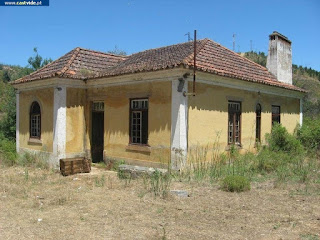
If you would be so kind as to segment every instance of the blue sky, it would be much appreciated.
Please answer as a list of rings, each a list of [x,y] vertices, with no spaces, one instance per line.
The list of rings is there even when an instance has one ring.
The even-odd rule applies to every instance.
[[[252,41],[252,50],[268,52],[268,35],[275,30],[285,35],[292,41],[293,63],[313,68],[320,71],[320,1],[316,0],[268,0],[264,1],[250,0],[219,1],[183,0],[159,1],[145,0],[120,0],[116,1],[98,0],[50,0],[50,7],[0,7],[0,18],[1,24],[0,39],[0,63],[27,65],[27,60],[33,53],[33,47],[37,47],[41,56],[56,59],[77,46],[102,51],[114,50],[115,45],[129,54],[144,50],[187,41],[186,33],[197,29],[199,38],[209,38],[231,49],[233,44],[232,35],[236,33],[236,51],[250,51],[250,41]]]

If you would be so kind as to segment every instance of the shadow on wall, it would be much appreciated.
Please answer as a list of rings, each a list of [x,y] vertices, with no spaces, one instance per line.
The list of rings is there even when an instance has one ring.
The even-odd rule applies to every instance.
[[[271,113],[271,105],[281,105],[281,113],[291,114],[295,114],[299,113],[300,109],[299,100],[297,99],[290,98],[272,95],[268,95],[261,93],[256,92],[252,92],[241,90],[209,85],[201,83],[196,83],[196,97],[189,97],[189,110],[194,110],[194,109],[207,111],[228,112],[228,101],[238,101],[242,103],[241,106],[242,113],[255,112],[256,104],[260,103],[262,107],[262,111],[266,113]],[[189,89],[193,89],[191,83],[189,83]]]
[[[155,142],[155,136],[160,136],[160,140],[165,139],[160,144],[170,146],[171,112],[171,82],[166,83],[148,83],[136,85],[114,86],[106,88],[97,88],[85,90],[75,89],[68,91],[67,100],[67,105],[72,113],[74,109],[83,107],[84,113],[85,130],[90,142],[91,142],[92,115],[91,103],[94,101],[103,101],[105,109],[104,114],[104,122],[105,130],[104,135],[106,143],[111,144],[128,144],[129,140],[129,125],[130,99],[135,98],[140,98],[149,97],[148,128],[150,142]],[[77,119],[72,120],[76,123]]]
[[[28,136],[29,139],[30,133],[30,109],[33,102],[36,101],[40,104],[41,118],[41,138],[49,138],[49,139],[44,139],[50,142],[51,139],[49,134],[53,134],[53,90],[49,90],[45,90],[25,93],[20,93],[20,127],[19,129],[20,135]],[[37,145],[36,143],[32,145]]]

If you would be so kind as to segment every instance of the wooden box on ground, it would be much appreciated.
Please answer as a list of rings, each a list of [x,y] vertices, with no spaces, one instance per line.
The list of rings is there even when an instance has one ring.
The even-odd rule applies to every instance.
[[[65,159],[60,159],[60,171],[63,176],[66,176],[78,173],[89,173],[91,170],[91,160],[86,158],[69,158]]]

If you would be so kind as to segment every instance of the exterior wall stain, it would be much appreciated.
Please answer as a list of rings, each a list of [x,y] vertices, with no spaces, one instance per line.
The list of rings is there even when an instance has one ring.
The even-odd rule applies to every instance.
[[[114,86],[84,89],[78,88],[67,88],[66,131],[66,157],[90,156],[91,142],[91,106],[93,101],[103,101],[105,105],[104,116],[104,160],[115,159],[123,159],[128,161],[153,164],[158,163],[169,163],[171,155],[171,120],[172,81],[179,78],[167,77],[168,81],[156,81]],[[213,146],[215,143],[221,153],[225,151],[227,146],[228,100],[241,101],[242,110],[241,121],[241,135],[242,151],[255,151],[255,107],[258,102],[262,105],[261,130],[262,143],[265,144],[265,134],[271,132],[271,105],[277,105],[281,106],[281,122],[291,134],[299,122],[300,105],[299,98],[277,96],[266,93],[270,87],[259,85],[256,92],[196,82],[196,97],[188,96],[188,147],[189,151],[197,147]],[[20,125],[19,141],[21,149],[28,149],[48,152],[52,152],[53,138],[53,88],[20,92]],[[149,109],[148,144],[150,148],[150,152],[137,149],[128,149],[129,141],[129,104],[131,98],[145,98],[149,98]],[[29,142],[29,114],[31,103],[35,100],[39,101],[41,108],[42,132],[41,137],[42,145]],[[215,77],[199,74],[199,79],[204,81],[219,80]],[[248,82],[239,82],[239,85],[247,86]],[[192,84],[189,80],[189,89],[192,89]],[[259,93],[259,89],[264,90],[267,90],[263,93]]]
[[[240,101],[242,110],[241,117],[241,142],[243,151],[255,151],[255,140],[256,120],[255,107],[258,102],[262,105],[261,123],[261,132],[262,144],[265,144],[265,134],[271,132],[271,116],[271,105],[279,105],[281,108],[281,124],[292,134],[299,121],[299,99],[282,97],[275,97],[271,95],[250,92],[217,86],[207,85],[208,84],[196,83],[197,95],[189,98],[189,114],[188,141],[189,150],[198,147],[211,146],[215,145],[220,152],[224,151],[228,145],[227,139],[228,135],[228,100]],[[191,82],[188,86],[191,87]]]
[[[67,133],[66,144],[66,154],[77,153],[82,153],[86,150],[84,149],[85,121],[84,111],[85,103],[85,90],[83,89],[67,88],[67,125],[66,129]]]
[[[96,89],[88,89],[88,97],[89,101],[100,100],[105,102],[104,119],[104,124],[105,128],[104,137],[104,156],[106,160],[115,158],[122,159],[132,159],[153,162],[159,162],[168,163],[170,157],[171,121],[171,81],[165,82],[157,82],[108,87]],[[131,98],[141,98],[146,96],[149,100],[148,125],[148,144],[152,148],[150,153],[140,151],[133,151],[125,148],[129,145],[129,103]],[[90,130],[90,124],[88,121],[86,128]],[[85,115],[90,115],[90,112]]]
[[[53,88],[48,89],[36,90],[32,91],[20,92],[20,117],[19,130],[20,140],[19,138],[21,148],[41,151],[53,153]],[[29,114],[31,105],[33,101],[37,101],[40,105],[41,111],[41,143],[35,143],[29,141],[30,137],[30,118]]]

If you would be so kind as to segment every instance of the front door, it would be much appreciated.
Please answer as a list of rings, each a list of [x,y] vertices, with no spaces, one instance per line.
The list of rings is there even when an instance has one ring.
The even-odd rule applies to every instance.
[[[104,109],[103,102],[95,102],[93,103],[92,116],[92,143],[91,148],[92,162],[95,162],[94,163],[103,161],[104,138]]]

